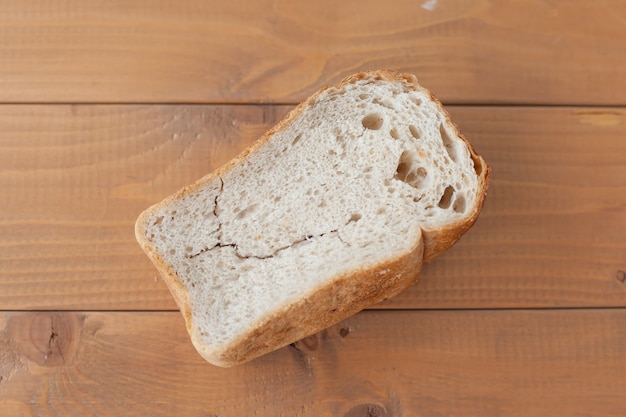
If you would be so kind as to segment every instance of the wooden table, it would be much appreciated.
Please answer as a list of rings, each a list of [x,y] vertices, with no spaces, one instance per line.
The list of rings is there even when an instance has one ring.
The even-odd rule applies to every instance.
[[[13,416],[487,416],[626,416],[626,1],[419,0],[399,1],[134,0],[129,2],[28,0],[0,2],[0,337],[0,415]],[[282,117],[294,104],[318,89],[361,69],[390,68],[413,73],[442,99],[463,131],[493,168],[490,191],[481,218],[458,245],[426,267],[419,283],[399,296],[306,339],[240,367],[221,369],[204,362],[193,348],[167,288],[134,240],[133,223],[139,211],[229,160]]]

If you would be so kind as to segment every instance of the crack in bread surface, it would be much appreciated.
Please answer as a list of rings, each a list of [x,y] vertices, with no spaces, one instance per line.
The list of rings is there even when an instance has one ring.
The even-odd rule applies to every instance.
[[[214,200],[214,204],[213,213],[218,222],[218,228],[213,232],[218,234],[218,243],[211,247],[205,247],[195,253],[184,255],[189,259],[193,259],[212,250],[217,248],[232,247],[235,249],[235,255],[241,259],[248,259],[252,258],[257,259],[266,259],[275,257],[281,252],[297,245],[311,240],[312,239],[323,237],[327,235],[336,234],[340,241],[346,244],[349,244],[343,240],[339,234],[339,227],[324,233],[313,235],[309,234],[300,239],[294,241],[289,244],[274,250],[271,254],[262,256],[258,255],[242,255],[239,250],[239,245],[236,243],[222,243],[222,227],[223,225],[220,219],[218,207],[220,197],[224,189],[224,181],[222,177],[217,176],[221,183],[220,189]],[[345,223],[344,227],[355,221],[352,217]]]
[[[241,259],[248,259],[252,258],[257,259],[266,259],[275,257],[281,252],[297,245],[314,239],[323,237],[327,235],[336,234],[339,238],[339,240],[347,244],[338,234],[339,229],[338,228],[316,235],[308,235],[301,239],[295,241],[288,245],[279,248],[269,255],[262,256],[252,255],[242,255],[239,251],[239,245],[235,243],[223,243],[219,242],[211,248],[204,248],[194,254],[186,255],[187,258],[191,259],[195,258],[216,248],[232,247],[235,248],[235,255]]]

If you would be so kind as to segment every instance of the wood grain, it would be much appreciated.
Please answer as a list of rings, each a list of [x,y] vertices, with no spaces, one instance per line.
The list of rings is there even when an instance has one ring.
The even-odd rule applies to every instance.
[[[621,416],[626,408],[626,349],[625,310],[505,311],[373,311],[361,313],[325,331],[239,367],[227,369],[216,368],[202,360],[189,342],[179,313],[57,313],[2,313],[0,317],[0,353],[3,359],[0,371],[0,407],[16,415],[187,416],[395,416],[427,415],[500,416],[594,415]]]
[[[134,240],[133,221],[143,209],[227,161],[274,124],[290,106],[134,106],[36,106],[0,106],[0,305],[2,309],[64,309],[165,310],[177,308],[163,283]],[[418,284],[378,308],[445,308],[626,306],[626,286],[619,274],[626,269],[626,140],[626,111],[618,108],[602,109],[450,107],[454,119],[493,168],[491,186],[483,212],[474,228],[451,250],[426,267]]]
[[[154,269],[138,247],[134,237],[134,218],[149,205],[224,163],[268,129],[267,119],[275,120],[274,109],[260,106],[203,107],[163,106],[34,106],[0,106],[0,248],[0,307],[7,309],[110,309],[152,309],[175,308],[173,303]]]
[[[247,1],[187,0],[144,0],[125,2],[29,0],[0,2],[0,102],[53,103],[99,102],[140,103],[187,102],[297,102],[319,88],[359,70],[387,67],[414,73],[446,102],[465,103],[605,104],[625,105],[626,81],[623,70],[626,65],[626,3],[620,0],[584,1],[467,0],[431,1],[398,0],[388,3],[372,0],[295,2],[284,0]]]

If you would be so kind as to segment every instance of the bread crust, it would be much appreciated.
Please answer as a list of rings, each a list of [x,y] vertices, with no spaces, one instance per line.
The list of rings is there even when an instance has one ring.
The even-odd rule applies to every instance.
[[[323,88],[298,105],[283,119],[251,145],[226,164],[147,209],[138,218],[135,225],[135,233],[137,241],[158,270],[173,296],[185,320],[187,329],[198,352],[208,361],[218,366],[227,367],[242,363],[305,337],[331,325],[371,305],[398,294],[416,281],[423,263],[428,262],[457,242],[477,219],[485,200],[490,169],[453,122],[441,103],[432,93],[419,85],[415,76],[390,70],[375,70],[361,72],[345,78],[336,86]],[[147,238],[144,225],[156,212],[191,193],[241,164],[247,157],[263,147],[276,132],[281,131],[309,107],[314,104],[321,93],[329,89],[341,90],[344,86],[363,79],[375,81],[398,81],[406,88],[427,93],[445,116],[445,122],[467,145],[476,169],[479,190],[477,200],[469,215],[457,222],[436,230],[423,229],[409,251],[403,255],[367,269],[360,269],[339,276],[309,293],[293,304],[287,305],[262,320],[228,346],[218,350],[211,350],[201,342],[199,335],[195,334],[188,292],[170,265],[155,251]]]

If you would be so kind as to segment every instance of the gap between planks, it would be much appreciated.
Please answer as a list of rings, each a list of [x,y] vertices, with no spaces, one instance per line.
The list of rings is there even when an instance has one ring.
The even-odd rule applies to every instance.
[[[396,312],[400,313],[415,312],[494,312],[509,311],[513,312],[534,311],[539,312],[543,311],[547,312],[554,311],[581,311],[626,310],[624,306],[614,305],[616,306],[593,306],[535,307],[531,306],[523,307],[477,307],[451,308],[447,307],[437,308],[378,308],[375,306],[371,306],[352,315],[353,316],[364,312],[383,313]],[[147,310],[149,309],[68,309],[0,309],[0,314],[9,313],[110,313],[132,313],[143,314],[148,313],[152,314],[175,313],[180,313],[180,311],[175,309]]]
[[[128,102],[86,101],[82,102],[72,101],[45,101],[23,102],[0,101],[0,106],[19,106],[23,107],[34,106],[124,106],[128,107],[133,106],[243,106],[265,106],[270,107],[274,106],[278,107],[283,106],[298,106],[302,101],[294,102],[242,101],[238,102],[218,101],[158,101],[152,102],[146,101]],[[504,102],[500,103],[496,102],[473,102],[451,101],[442,101],[444,107],[489,108],[502,108],[539,109],[543,108],[550,109],[605,109],[609,110],[626,108],[626,102],[614,104],[586,104],[561,102],[549,103],[518,102],[514,103]]]

